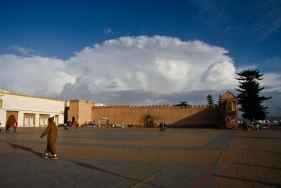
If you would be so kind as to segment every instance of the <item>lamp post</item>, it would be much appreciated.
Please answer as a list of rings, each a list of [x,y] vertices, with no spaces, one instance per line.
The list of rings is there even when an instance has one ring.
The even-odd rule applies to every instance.
[[[277,117],[279,122],[277,123],[280,123],[281,110],[281,106],[275,106],[277,107],[273,107],[277,109]]]

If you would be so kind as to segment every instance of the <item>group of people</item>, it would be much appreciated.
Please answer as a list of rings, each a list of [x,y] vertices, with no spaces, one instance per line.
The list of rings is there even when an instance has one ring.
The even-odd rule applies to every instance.
[[[162,121],[159,125],[159,130],[163,131],[168,129],[166,129],[166,124],[163,122]]]
[[[7,121],[6,126],[6,131],[10,131],[10,125],[9,121]],[[13,124],[14,130],[15,133],[16,131],[16,129],[18,125],[17,121],[16,120]]]
[[[251,126],[250,122],[246,122],[244,123],[243,124],[243,128],[249,131],[251,130]],[[257,133],[259,132],[260,126],[259,122],[255,121],[254,120],[253,125]]]

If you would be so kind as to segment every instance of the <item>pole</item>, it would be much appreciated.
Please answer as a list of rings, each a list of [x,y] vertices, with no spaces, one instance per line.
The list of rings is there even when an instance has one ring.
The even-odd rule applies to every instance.
[[[277,107],[273,107],[277,109],[277,113],[278,125],[280,123],[281,117],[281,106],[275,106]]]
[[[280,105],[278,109],[279,115],[278,117],[280,122],[281,113],[281,109]]]

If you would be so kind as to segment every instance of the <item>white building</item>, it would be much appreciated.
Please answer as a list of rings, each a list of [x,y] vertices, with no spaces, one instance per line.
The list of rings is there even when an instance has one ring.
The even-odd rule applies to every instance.
[[[18,127],[42,127],[47,126],[48,122],[48,117],[54,116],[55,124],[63,123],[64,121],[65,101],[56,99],[38,97],[11,93],[0,88],[0,123],[2,128],[6,126],[6,122],[9,122],[11,128],[16,120],[18,123]]]

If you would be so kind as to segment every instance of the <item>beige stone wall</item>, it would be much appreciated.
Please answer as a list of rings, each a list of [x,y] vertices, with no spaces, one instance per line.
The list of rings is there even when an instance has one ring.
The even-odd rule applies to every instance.
[[[198,106],[194,106],[190,108],[181,108],[171,107],[166,105],[162,106],[132,106],[126,105],[124,106],[113,106],[97,107],[93,107],[92,112],[92,116],[98,123],[99,117],[105,117],[109,118],[109,123],[120,123],[123,125],[134,124],[132,125],[137,126],[146,127],[146,117],[153,117],[153,123],[159,124],[161,122],[165,122],[168,126],[172,127],[195,126],[210,126],[217,125],[220,121],[220,107]]]
[[[93,120],[92,117],[92,107],[93,107],[95,103],[91,101],[81,100],[70,100],[69,103],[68,117],[68,121],[72,121],[74,116],[75,119],[80,125],[85,123],[87,121],[88,123]]]
[[[84,122],[90,123],[88,122],[93,121],[92,116],[92,107],[94,106],[94,102],[90,101],[80,100],[79,107],[79,114],[78,121],[77,121],[80,125],[86,123]]]
[[[69,108],[67,117],[68,117],[67,121],[71,121],[71,123],[74,117],[76,121],[78,121],[79,111],[79,100],[70,100],[69,103]]]
[[[224,126],[220,126],[220,128],[226,128],[230,126],[225,126],[226,120],[227,115],[235,115],[236,119],[238,115],[236,107],[237,103],[232,103],[236,105],[231,105],[231,113],[225,111],[226,105],[230,101],[236,101],[236,98],[230,92],[226,92],[221,99],[221,105],[218,107],[210,107],[207,105],[196,105],[191,107],[183,108],[166,105],[138,106],[123,105],[111,106],[94,106],[94,103],[90,101],[80,100],[70,100],[69,117],[70,121],[73,116],[80,124],[81,124],[95,120],[98,125],[100,117],[105,117],[109,119],[109,124],[118,123],[124,125],[132,124],[137,127],[146,127],[148,123],[153,119],[153,125],[161,122],[165,122],[168,127],[215,127],[219,124]],[[100,122],[105,125],[106,121],[105,121]]]

